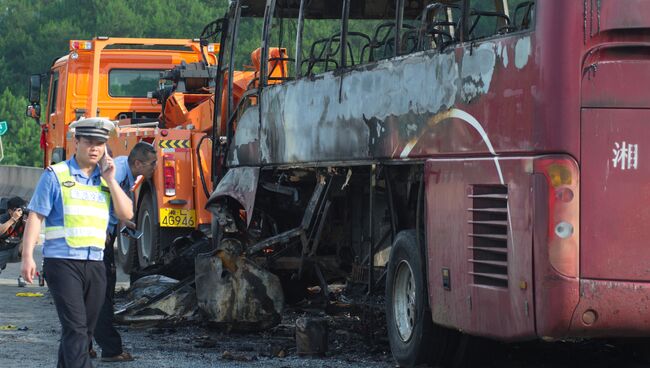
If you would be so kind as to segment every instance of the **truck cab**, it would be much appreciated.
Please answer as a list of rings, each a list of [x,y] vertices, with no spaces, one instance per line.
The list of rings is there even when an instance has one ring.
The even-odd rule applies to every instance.
[[[215,45],[208,45],[202,52],[199,40],[183,39],[154,39],[98,37],[88,41],[80,40],[70,40],[69,53],[55,60],[48,73],[47,99],[44,110],[39,105],[40,86],[45,81],[42,75],[33,75],[30,79],[30,99],[31,105],[27,114],[37,119],[42,128],[41,146],[44,150],[43,163],[44,167],[67,159],[66,149],[68,142],[66,135],[68,125],[81,117],[103,116],[113,120],[128,118],[148,118],[157,119],[160,114],[160,107],[147,98],[147,93],[158,89],[160,76],[160,72],[170,69],[182,62],[192,63],[203,59],[212,64],[217,63],[214,51]]]

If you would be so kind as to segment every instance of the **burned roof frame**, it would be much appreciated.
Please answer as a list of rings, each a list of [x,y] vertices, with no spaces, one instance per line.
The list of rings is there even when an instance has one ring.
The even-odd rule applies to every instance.
[[[395,18],[395,10],[400,4],[405,3],[403,0],[355,0],[350,2],[349,19],[391,19]],[[342,17],[343,7],[345,0],[334,1],[330,0],[304,0],[304,4],[305,8],[304,17],[308,19],[338,19]],[[263,17],[270,0],[239,0],[242,8],[241,16],[245,17]],[[280,11],[274,16],[288,18],[297,18],[300,12],[301,0],[275,0],[276,8]],[[404,16],[415,18],[419,15],[421,11],[430,1],[424,0],[409,0],[404,7]],[[459,4],[464,0],[440,0],[439,3],[454,4]],[[236,0],[231,0],[231,5],[238,1]]]

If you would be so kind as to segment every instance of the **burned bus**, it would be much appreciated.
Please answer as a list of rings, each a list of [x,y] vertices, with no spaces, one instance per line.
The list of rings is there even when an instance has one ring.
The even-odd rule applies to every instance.
[[[322,285],[337,277],[362,280],[372,293],[385,286],[387,325],[393,356],[400,365],[412,366],[429,359],[441,363],[455,352],[459,332],[504,341],[575,337],[646,336],[650,331],[646,302],[650,295],[648,206],[650,169],[645,167],[643,144],[650,136],[645,120],[650,116],[646,87],[649,45],[650,3],[636,0],[561,1],[481,0],[411,1],[399,0],[232,0],[223,27],[216,99],[225,107],[225,135],[215,138],[214,183],[218,183],[208,203],[224,250],[258,260],[275,273],[294,281],[313,276]],[[240,64],[252,64],[256,75],[237,98],[229,78]],[[250,49],[261,47],[250,61],[238,48]]]

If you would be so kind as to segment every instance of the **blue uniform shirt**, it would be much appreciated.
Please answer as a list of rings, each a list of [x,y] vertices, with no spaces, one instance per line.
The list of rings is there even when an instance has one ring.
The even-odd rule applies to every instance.
[[[128,191],[133,185],[135,181],[134,177],[128,164],[128,156],[119,156],[114,158],[115,172],[115,178],[127,195],[129,195]],[[115,227],[118,222],[114,209],[113,203],[111,200],[110,211],[110,217],[109,221],[108,230],[111,234],[115,229]]]
[[[63,214],[63,202],[61,194],[61,189],[55,173],[51,170],[45,170],[39,181],[29,204],[28,209],[45,217],[45,223],[46,227],[64,225]],[[94,247],[72,248],[67,245],[65,238],[59,238],[45,241],[43,245],[43,257],[48,258],[59,258],[81,260],[103,260],[103,250],[99,248]],[[98,166],[89,177],[81,171],[74,157],[66,161],[76,182],[87,185],[93,185],[97,186],[101,184],[101,174]]]

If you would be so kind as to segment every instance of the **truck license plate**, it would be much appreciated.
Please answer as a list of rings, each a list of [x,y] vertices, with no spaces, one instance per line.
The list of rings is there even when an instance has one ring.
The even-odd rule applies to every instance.
[[[196,221],[196,215],[194,209],[185,210],[187,209],[160,208],[159,216],[160,222],[160,227],[195,227]]]

